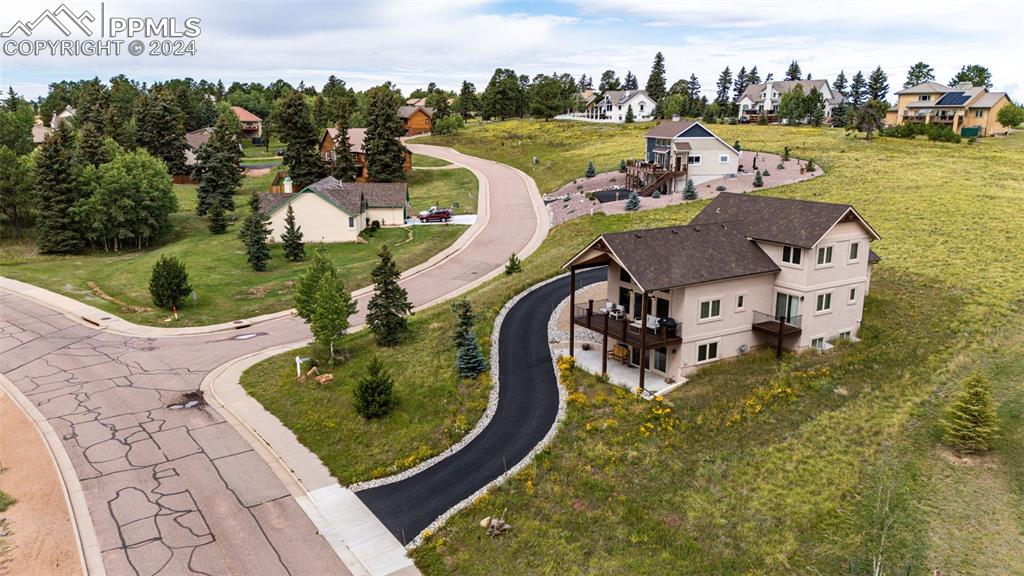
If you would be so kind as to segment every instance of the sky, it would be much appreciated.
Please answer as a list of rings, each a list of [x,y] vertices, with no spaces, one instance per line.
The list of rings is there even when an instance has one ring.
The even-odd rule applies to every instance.
[[[542,2],[486,0],[379,0],[371,2],[205,1],[113,2],[97,2],[65,2],[73,15],[87,11],[96,18],[90,29],[113,18],[173,19],[179,31],[186,18],[199,18],[200,34],[194,39],[197,55],[54,56],[47,54],[7,55],[7,43],[23,48],[33,41],[66,39],[54,24],[44,20],[27,38],[21,30],[1,39],[0,84],[28,97],[45,95],[49,82],[124,74],[146,82],[186,76],[198,79],[268,83],[278,79],[320,87],[332,73],[359,90],[390,80],[406,93],[431,82],[456,91],[464,79],[483,89],[496,66],[531,75],[554,72],[599,77],[602,71],[613,68],[622,77],[631,70],[644,85],[656,51],[664,53],[669,83],[696,73],[709,97],[721,69],[757,66],[762,78],[770,71],[780,80],[791,60],[798,60],[805,75],[833,80],[840,70],[867,73],[879,65],[888,73],[891,92],[902,87],[908,67],[921,60],[934,67],[937,82],[946,83],[964,64],[985,64],[993,73],[994,90],[1007,91],[1014,100],[1024,99],[1024,2],[997,0],[860,0],[691,2],[655,0],[566,0]],[[60,0],[6,0],[0,4],[0,32],[6,33],[17,21],[32,22],[45,10],[57,11]],[[98,38],[73,29],[69,40]],[[135,36],[149,46],[150,38]],[[121,33],[115,40],[131,41]]]

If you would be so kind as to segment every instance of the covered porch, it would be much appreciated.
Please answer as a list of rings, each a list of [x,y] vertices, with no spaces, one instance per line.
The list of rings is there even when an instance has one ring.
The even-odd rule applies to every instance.
[[[613,362],[607,365],[600,349],[596,347],[586,350],[578,345],[573,355],[578,367],[592,374],[602,374],[607,376],[609,383],[623,388],[635,394],[650,398],[667,394],[687,382],[685,378],[678,381],[667,382],[664,375],[649,369],[642,370],[645,374],[645,387],[642,392],[638,387],[639,376],[641,371],[639,367],[627,363]]]

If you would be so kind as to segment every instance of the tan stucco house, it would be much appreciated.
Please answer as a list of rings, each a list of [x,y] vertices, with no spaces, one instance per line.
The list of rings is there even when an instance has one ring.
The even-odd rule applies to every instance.
[[[375,220],[382,226],[403,226],[410,210],[407,183],[359,183],[341,182],[329,176],[310,185],[296,193],[265,193],[261,195],[261,208],[270,217],[273,239],[279,239],[284,230],[287,206],[292,205],[297,223],[301,228],[306,242],[322,243],[355,242],[362,231]]]
[[[682,121],[677,119],[660,123],[645,134],[645,155],[642,160],[627,162],[626,186],[645,197],[657,190],[663,193],[682,192],[688,179],[692,179],[695,185],[719,178],[736,176],[740,153],[698,121]]]
[[[763,346],[794,350],[829,349],[836,340],[855,339],[862,321],[864,298],[870,286],[871,267],[878,259],[869,244],[880,237],[852,206],[722,192],[687,225],[601,235],[565,264],[574,286],[576,270],[607,265],[607,293],[604,301],[578,302],[570,289],[572,324],[598,333],[603,338],[605,359],[612,349],[626,349],[630,365],[645,366],[653,374],[678,381],[706,364]],[[639,384],[643,389],[645,371],[640,369]],[[570,334],[570,350],[574,344],[574,327]]]
[[[988,136],[1007,133],[1007,128],[997,121],[998,110],[1011,102],[1006,92],[992,92],[983,86],[973,86],[969,81],[952,87],[929,81],[896,92],[897,100],[896,106],[889,109],[885,121],[888,126],[896,126],[907,122],[922,123],[939,123],[947,125],[955,132],[968,136]]]

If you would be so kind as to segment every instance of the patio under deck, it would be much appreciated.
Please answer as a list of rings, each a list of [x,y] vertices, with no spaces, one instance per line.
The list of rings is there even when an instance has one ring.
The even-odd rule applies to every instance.
[[[665,325],[658,328],[648,327],[646,333],[646,338],[642,338],[642,332],[637,321],[632,321],[627,318],[620,319],[612,317],[602,309],[593,308],[589,306],[577,306],[574,311],[573,318],[574,324],[602,335],[606,335],[610,340],[617,341],[632,347],[642,347],[650,349],[679,344],[683,341],[676,333],[676,329],[670,330]]]

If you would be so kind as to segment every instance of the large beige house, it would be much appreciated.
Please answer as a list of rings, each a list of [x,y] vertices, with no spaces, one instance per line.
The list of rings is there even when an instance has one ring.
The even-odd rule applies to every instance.
[[[631,365],[644,366],[654,374],[677,381],[706,364],[745,353],[754,347],[771,346],[778,350],[829,349],[836,340],[855,339],[862,321],[864,299],[870,287],[871,267],[878,259],[869,244],[880,237],[852,206],[722,192],[687,225],[601,235],[566,263],[573,286],[576,270],[607,265],[607,300],[576,302],[571,291],[572,324],[602,334],[606,364],[608,353],[620,350]],[[640,388],[644,386],[645,370],[640,370]],[[571,332],[570,350],[576,344]]]
[[[306,242],[330,243],[356,241],[362,231],[374,221],[383,226],[401,226],[405,224],[409,207],[407,183],[361,183],[341,182],[329,176],[304,188],[296,193],[265,193],[261,195],[261,208],[270,217],[273,239],[279,239],[285,228],[285,221],[288,205],[293,207],[297,224],[301,227]]]
[[[749,85],[738,100],[739,114],[741,118],[753,119],[763,115],[771,122],[776,121],[778,109],[782,96],[799,86],[805,95],[816,89],[822,94],[825,104],[824,114],[826,118],[831,118],[833,109],[844,101],[842,94],[832,88],[828,81],[824,79],[817,80],[793,80],[775,81]]]
[[[719,178],[736,176],[738,170],[739,152],[697,121],[683,121],[676,119],[660,123],[645,134],[646,147],[644,160],[627,163],[626,183],[628,188],[645,197],[657,190],[663,193],[681,192],[689,178],[696,185]]]
[[[889,109],[885,121],[888,126],[896,126],[907,122],[922,123],[939,123],[947,125],[954,131],[965,136],[988,136],[1007,133],[1007,128],[997,121],[998,110],[1011,102],[1006,92],[992,92],[983,86],[974,86],[969,81],[952,87],[929,81],[896,92],[897,98],[896,106]]]

